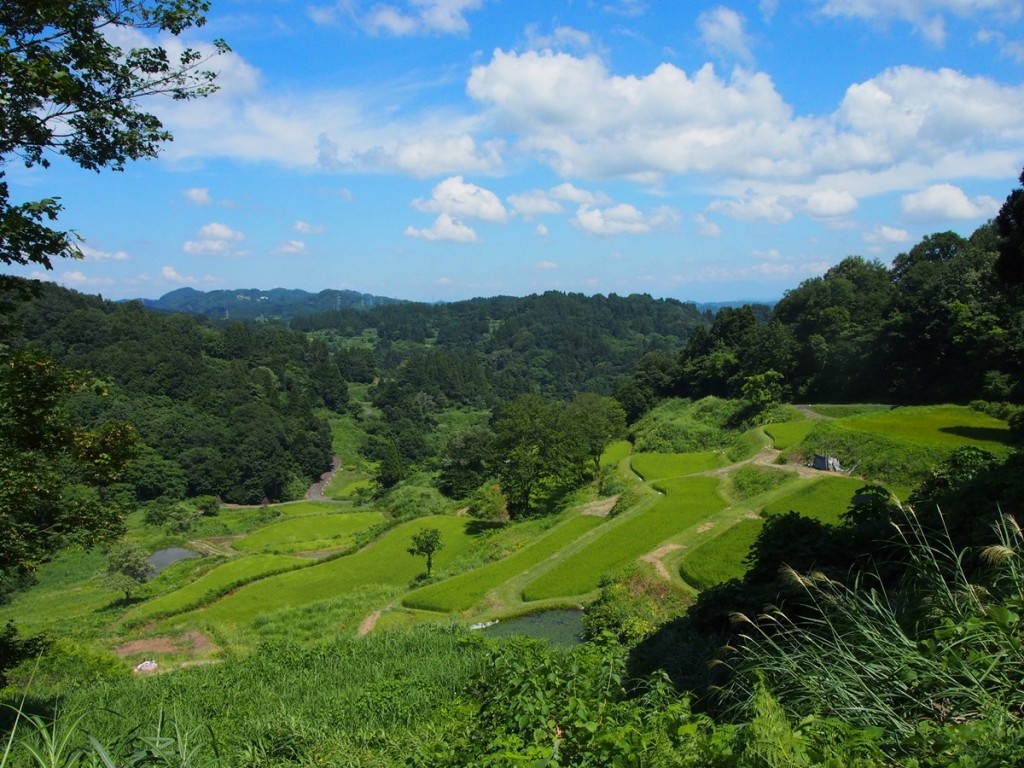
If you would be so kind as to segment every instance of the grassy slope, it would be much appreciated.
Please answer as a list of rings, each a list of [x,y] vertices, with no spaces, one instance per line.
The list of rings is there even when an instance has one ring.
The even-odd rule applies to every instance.
[[[383,521],[382,515],[377,512],[352,512],[340,514],[296,516],[264,527],[232,544],[235,549],[245,552],[263,552],[286,553],[344,547],[352,541],[353,535]]]
[[[709,515],[722,509],[726,503],[718,493],[719,480],[712,477],[686,477],[660,480],[658,486],[664,496],[616,519],[590,544],[565,559],[525,588],[522,597],[528,601],[548,598],[584,595],[596,589],[602,575],[621,568],[641,556],[652,551],[668,538],[702,521]]]
[[[414,533],[428,527],[440,528],[443,548],[435,557],[435,570],[442,571],[457,557],[473,545],[474,539],[466,529],[472,521],[457,517],[425,517],[400,525],[357,553],[303,569],[274,576],[248,585],[207,607],[174,619],[172,624],[177,627],[193,623],[240,625],[250,623],[262,614],[301,606],[321,600],[330,599],[371,584],[390,585],[405,585],[424,572],[424,559],[409,555],[407,549]]]

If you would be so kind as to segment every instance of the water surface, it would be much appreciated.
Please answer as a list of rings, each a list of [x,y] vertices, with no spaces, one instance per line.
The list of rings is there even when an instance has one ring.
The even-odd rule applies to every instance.
[[[498,637],[521,635],[547,640],[552,646],[569,647],[580,644],[583,628],[583,613],[579,610],[551,610],[500,621],[482,630],[487,636]]]
[[[156,551],[147,558],[147,562],[151,564],[158,573],[166,567],[182,560],[198,557],[198,553],[192,550],[180,547],[173,547]]]

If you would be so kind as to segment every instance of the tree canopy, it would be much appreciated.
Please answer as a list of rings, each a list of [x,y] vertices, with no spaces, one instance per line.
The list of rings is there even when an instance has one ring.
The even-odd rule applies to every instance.
[[[26,201],[13,201],[5,168],[17,158],[27,166],[49,167],[53,155],[61,155],[86,170],[123,170],[127,161],[156,156],[160,145],[172,137],[156,116],[139,108],[139,99],[160,93],[179,100],[205,96],[214,90],[215,73],[204,68],[210,54],[187,47],[174,57],[160,45],[143,45],[126,50],[114,42],[125,37],[112,32],[165,33],[176,35],[205,23],[206,0],[36,0],[32,2],[8,2],[0,5],[0,260],[7,264],[37,264],[50,270],[53,258],[78,254],[74,234],[51,227],[62,208],[57,197]],[[224,41],[216,41],[212,55],[228,50]]]

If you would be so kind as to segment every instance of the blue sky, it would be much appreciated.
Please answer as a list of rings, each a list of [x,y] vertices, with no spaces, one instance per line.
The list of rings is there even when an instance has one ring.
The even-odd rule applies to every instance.
[[[639,293],[697,301],[770,300],[854,253],[888,262],[928,234],[951,229],[966,235],[995,214],[1024,167],[1024,11],[1019,0],[772,0],[727,4],[642,0],[320,0],[213,0],[207,24],[184,39],[194,47],[224,37],[233,51],[214,60],[222,90],[195,102],[147,101],[175,136],[158,158],[97,175],[57,161],[51,169],[8,169],[14,199],[59,195],[65,207],[60,223],[82,236],[84,259],[57,263],[51,273],[6,268],[111,298],[156,297],[176,288],[343,288],[414,300],[436,301],[559,290],[587,293]]]

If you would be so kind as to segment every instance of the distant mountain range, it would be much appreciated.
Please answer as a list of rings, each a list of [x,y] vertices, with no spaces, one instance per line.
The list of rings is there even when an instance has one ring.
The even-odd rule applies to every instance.
[[[189,313],[220,320],[287,319],[325,312],[348,309],[369,309],[385,305],[419,303],[405,300],[373,295],[350,290],[326,290],[316,293],[295,289],[276,288],[267,290],[253,289],[218,290],[206,292],[186,287],[172,291],[157,299],[141,299],[144,306],[160,311]],[[774,302],[744,301],[694,303],[698,311],[715,313],[723,307],[736,307],[749,304],[763,308],[765,315]]]
[[[268,290],[251,289],[219,290],[205,292],[186,287],[172,291],[155,300],[142,299],[144,306],[160,311],[177,312],[206,316],[212,319],[235,319],[242,320],[279,318],[284,319],[328,311],[355,308],[369,308],[389,304],[407,303],[402,300],[371,295],[349,290],[325,290],[318,293],[311,293],[303,290],[276,288]]]

